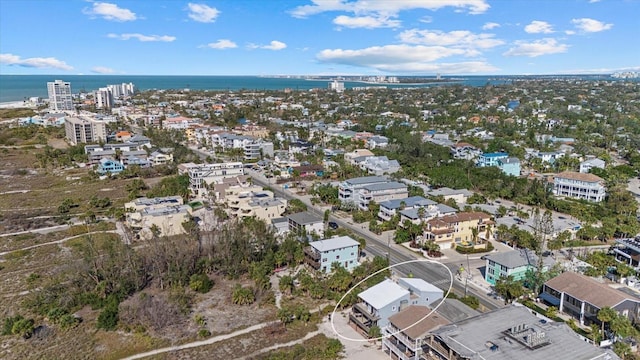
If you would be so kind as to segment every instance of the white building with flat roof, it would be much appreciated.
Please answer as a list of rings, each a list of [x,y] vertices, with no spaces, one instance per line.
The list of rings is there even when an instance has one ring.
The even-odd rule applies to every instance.
[[[49,104],[50,109],[55,111],[74,110],[72,99],[71,85],[70,82],[65,82],[61,80],[56,80],[53,82],[47,82],[47,88],[48,92]]]
[[[106,141],[107,135],[106,126],[105,122],[93,120],[94,119],[75,117],[65,117],[65,136],[71,145],[76,145],[80,143],[94,143]]]
[[[242,162],[230,162],[226,163],[206,164],[200,164],[188,168],[190,183],[189,187],[192,193],[196,196],[204,196],[208,194],[208,186],[212,184],[220,182],[226,178],[231,178],[244,175],[244,167]]]

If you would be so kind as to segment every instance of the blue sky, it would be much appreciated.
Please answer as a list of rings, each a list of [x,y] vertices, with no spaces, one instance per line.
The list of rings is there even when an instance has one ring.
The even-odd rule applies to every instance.
[[[310,74],[323,75],[346,74],[448,75],[606,73],[624,70],[640,70],[640,0],[286,0],[152,1],[0,0],[0,74],[119,74],[142,75],[255,75]]]

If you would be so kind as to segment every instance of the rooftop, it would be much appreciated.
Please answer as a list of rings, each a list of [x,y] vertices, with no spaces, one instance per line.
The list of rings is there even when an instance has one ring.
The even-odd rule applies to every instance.
[[[340,249],[348,247],[359,246],[360,243],[348,236],[342,236],[316,241],[309,243],[309,245],[318,251],[323,252]]]
[[[619,359],[614,353],[591,345],[578,338],[573,330],[566,323],[552,322],[543,323],[525,307],[517,305],[513,305],[482,314],[452,324],[442,326],[432,332],[437,338],[463,357],[471,359],[500,360],[525,359],[530,360],[566,359],[578,360],[605,359]]]
[[[297,213],[288,215],[288,218],[292,220],[296,223],[301,225],[322,222],[324,221],[318,216],[309,212],[299,212],[301,213]]]
[[[538,258],[533,251],[526,249],[521,249],[509,251],[492,253],[482,257],[485,259],[493,261],[498,264],[503,265],[510,269],[512,269],[529,265],[531,266],[535,266],[538,260]]]
[[[433,205],[438,204],[430,199],[427,199],[421,196],[415,196],[402,199],[397,199],[384,201],[380,203],[380,206],[390,209],[399,209],[403,202],[406,207],[423,206]]]
[[[558,178],[574,180],[582,181],[587,182],[599,182],[603,181],[603,179],[593,174],[589,173],[582,173],[576,172],[566,171],[555,175],[556,180]]]
[[[388,318],[390,323],[412,339],[417,339],[423,336],[428,332],[442,325],[449,324],[449,322],[437,313],[435,312],[430,315],[429,314],[432,310],[426,306],[412,305]]]
[[[409,291],[399,285],[390,279],[387,279],[377,284],[358,294],[361,299],[376,309],[381,309],[405,296],[409,296]]]
[[[407,189],[407,185],[397,182],[386,182],[384,183],[378,183],[367,185],[363,187],[365,190],[372,191],[390,190],[395,189]]]
[[[545,285],[550,287],[558,291],[564,292],[573,297],[591,304],[600,308],[607,307],[612,307],[628,299],[638,302],[640,302],[640,298],[636,298],[612,288],[605,283],[601,283],[587,276],[573,272],[565,272],[547,281]]]
[[[378,176],[368,176],[366,177],[353,178],[351,179],[345,180],[345,184],[346,183],[350,185],[360,185],[378,183],[385,183],[389,181],[386,177]]]

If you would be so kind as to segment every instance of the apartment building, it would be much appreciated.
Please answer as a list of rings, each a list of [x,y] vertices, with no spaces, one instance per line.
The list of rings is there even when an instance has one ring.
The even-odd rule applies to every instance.
[[[256,191],[248,191],[239,192],[234,195],[225,195],[225,202],[228,207],[227,211],[229,215],[241,218],[248,217],[252,217],[269,222],[273,219],[281,217],[285,212],[287,204],[286,200],[282,199],[275,199],[274,194],[270,191],[260,189]]]
[[[540,298],[548,304],[553,305],[560,311],[575,318],[582,325],[601,324],[597,317],[599,310],[605,307],[611,308],[629,319],[632,323],[636,323],[640,318],[640,298],[613,288],[606,284],[584,275],[568,271],[549,280],[544,284]]]
[[[226,178],[231,178],[245,175],[244,174],[244,167],[242,162],[231,162],[227,163],[205,164],[199,164],[195,166],[189,166],[187,171],[188,171],[190,183],[189,188],[195,197],[208,195],[209,191],[208,189],[209,185],[219,182]]]
[[[171,196],[172,197],[152,198],[140,198],[125,204],[126,214],[126,223],[140,238],[147,239],[152,237],[156,231],[158,236],[172,236],[187,233],[182,224],[191,219],[191,207],[184,205],[181,197]]]
[[[359,265],[358,261],[360,244],[355,240],[348,236],[341,236],[318,241],[310,242],[308,247],[304,248],[305,256],[305,263],[318,271],[328,274],[332,272],[335,264],[350,271]]]
[[[483,240],[481,236],[474,240],[473,229],[476,229],[478,234],[483,234],[488,226],[494,225],[489,214],[481,212],[463,212],[458,214],[444,216],[429,220],[425,224],[424,236],[426,240],[433,241],[445,248],[459,245],[466,246],[471,246],[478,245]]]
[[[107,137],[106,125],[104,122],[98,121],[92,119],[76,117],[65,117],[65,137],[71,145],[76,145],[82,143],[94,143],[106,141]]]
[[[109,87],[103,87],[96,90],[95,95],[95,105],[97,109],[109,109],[113,107],[114,103],[114,97],[112,91]]]
[[[366,185],[354,193],[354,201],[360,210],[368,210],[368,207],[371,202],[379,203],[384,201],[398,199],[405,199],[408,195],[408,188],[406,184],[398,182],[387,182],[383,183],[378,183]]]
[[[389,317],[389,324],[383,328],[382,350],[393,358],[400,360],[419,360],[424,359],[423,343],[426,341],[426,337],[429,332],[449,323],[451,323],[439,314],[432,311],[429,307],[417,305],[411,305],[404,310]]]
[[[514,359],[540,360],[559,359],[584,360],[602,359],[617,360],[621,359],[611,350],[596,347],[579,338],[573,330],[564,322],[542,321],[527,308],[520,305],[509,306],[488,312],[443,326],[429,332],[422,343],[424,352],[422,357],[427,360],[451,360],[474,359],[499,360]]]
[[[61,80],[56,80],[53,82],[47,82],[47,86],[49,103],[49,108],[54,111],[75,110],[73,104],[72,97],[71,86],[70,82],[65,82]]]
[[[388,181],[387,177],[377,176],[367,176],[369,177],[364,177],[349,179],[344,181],[339,184],[339,190],[338,197],[341,202],[351,202],[355,201],[355,193],[359,190],[368,185],[375,184],[383,183],[387,183]]]
[[[565,171],[554,176],[553,185],[553,193],[557,196],[561,196],[585,200],[593,202],[600,202],[604,200],[606,196],[606,190],[603,179],[593,174]]]

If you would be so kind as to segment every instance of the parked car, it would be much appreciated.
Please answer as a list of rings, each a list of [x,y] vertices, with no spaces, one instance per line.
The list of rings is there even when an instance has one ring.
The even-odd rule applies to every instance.
[[[333,221],[332,221],[328,223],[328,227],[333,230],[337,229],[339,227],[337,223]]]

